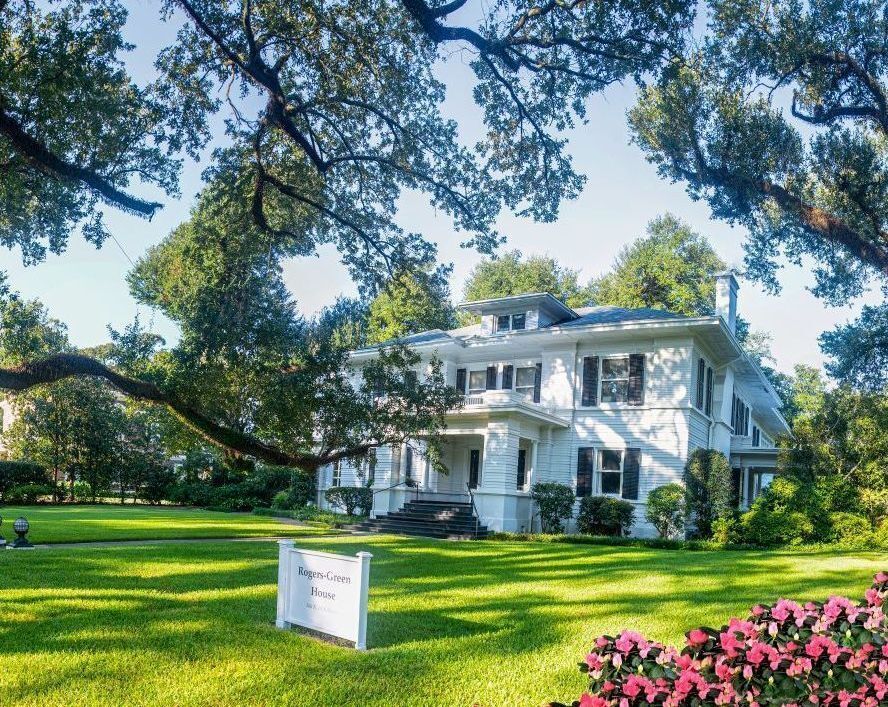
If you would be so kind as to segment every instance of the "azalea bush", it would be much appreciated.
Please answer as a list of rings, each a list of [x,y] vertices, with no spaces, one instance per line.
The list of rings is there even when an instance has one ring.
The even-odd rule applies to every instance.
[[[700,628],[688,632],[686,646],[680,651],[626,630],[617,637],[600,636],[580,667],[589,677],[589,690],[572,704],[576,707],[622,707],[724,705],[803,707],[811,706],[874,707],[888,703],[888,625],[883,607],[888,591],[888,573],[880,572],[861,603],[833,595],[825,603],[813,602],[802,604],[783,598],[771,606],[755,606],[746,620],[734,619],[719,630]]]

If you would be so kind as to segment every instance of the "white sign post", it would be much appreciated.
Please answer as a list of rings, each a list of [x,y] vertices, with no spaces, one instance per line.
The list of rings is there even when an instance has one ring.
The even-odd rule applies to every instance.
[[[292,540],[280,541],[277,611],[276,627],[284,629],[297,625],[354,642],[358,650],[366,650],[367,604],[371,553],[360,552],[354,557],[299,549],[295,548]]]

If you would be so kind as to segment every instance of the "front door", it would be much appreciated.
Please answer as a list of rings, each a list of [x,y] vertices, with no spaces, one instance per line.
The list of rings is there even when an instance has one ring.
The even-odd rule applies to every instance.
[[[472,489],[477,489],[479,481],[480,467],[480,449],[471,449],[469,455],[469,487]]]

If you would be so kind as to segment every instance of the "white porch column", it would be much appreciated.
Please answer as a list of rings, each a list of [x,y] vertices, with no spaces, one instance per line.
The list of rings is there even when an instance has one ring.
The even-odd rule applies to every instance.
[[[530,489],[536,480],[536,475],[538,454],[539,440],[531,440],[531,453],[530,466],[527,475],[527,488]]]

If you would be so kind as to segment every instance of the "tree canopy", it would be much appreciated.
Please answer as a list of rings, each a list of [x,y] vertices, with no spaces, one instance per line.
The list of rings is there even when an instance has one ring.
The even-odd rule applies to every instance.
[[[456,315],[450,300],[450,293],[447,278],[450,268],[440,268],[432,272],[402,272],[392,279],[369,305],[367,335],[368,343],[375,344],[412,334],[433,329],[447,330],[456,327]]]
[[[731,0],[710,0],[711,26],[701,46],[677,61],[642,91],[629,119],[635,140],[666,179],[684,182],[692,199],[706,199],[716,217],[747,227],[746,256],[747,274],[775,290],[781,256],[801,265],[805,257],[814,261],[815,294],[832,304],[842,304],[860,295],[870,283],[888,286],[888,235],[885,222],[888,169],[886,165],[888,21],[883,3],[854,0],[779,0],[767,3],[738,3]],[[855,338],[855,328],[840,330],[827,342],[827,352],[838,357],[833,373],[852,378],[866,370],[867,383],[874,388],[885,385],[884,366],[878,367],[884,349],[837,346],[837,336]],[[849,365],[845,356],[862,355],[869,361],[863,368]]]
[[[589,290],[578,283],[578,272],[560,264],[554,257],[535,255],[524,258],[519,250],[512,250],[503,253],[494,259],[484,259],[472,269],[466,281],[463,291],[463,300],[468,301],[480,300],[534,292],[549,292],[563,301],[570,307],[588,305],[590,296]]]
[[[652,220],[647,227],[647,236],[638,239],[622,249],[610,271],[591,284],[592,304],[632,308],[648,307],[666,310],[687,316],[704,316],[713,314],[715,293],[714,280],[715,274],[726,269],[726,265],[706,239],[692,230],[689,226],[669,213]]]

